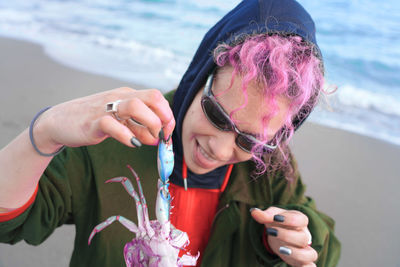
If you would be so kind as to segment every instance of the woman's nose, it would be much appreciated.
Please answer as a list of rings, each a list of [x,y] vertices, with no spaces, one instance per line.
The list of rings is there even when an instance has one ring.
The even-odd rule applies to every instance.
[[[229,161],[233,158],[235,149],[236,147],[235,138],[235,134],[232,132],[227,132],[219,131],[218,133],[211,138],[210,138],[209,142],[209,146],[212,151],[213,154],[217,160],[222,161]]]

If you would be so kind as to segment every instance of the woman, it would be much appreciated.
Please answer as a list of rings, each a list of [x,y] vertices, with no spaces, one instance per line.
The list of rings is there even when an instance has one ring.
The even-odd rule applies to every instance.
[[[335,266],[340,255],[340,245],[333,233],[333,220],[315,210],[315,202],[303,195],[305,190],[287,146],[288,140],[309,114],[315,104],[323,83],[323,69],[322,58],[315,39],[315,29],[311,17],[297,2],[290,0],[246,1],[241,3],[217,23],[205,36],[177,90],[163,97],[158,90],[137,91],[129,88],[120,88],[57,105],[36,116],[29,130],[25,131],[0,152],[0,206],[2,210],[0,228],[0,241],[11,243],[24,239],[29,243],[38,244],[48,237],[56,227],[66,223],[74,223],[76,227],[75,247],[71,260],[71,266],[100,266],[123,265],[123,245],[134,237],[123,227],[113,226],[97,235],[90,247],[86,245],[88,236],[95,225],[112,215],[120,214],[135,221],[134,203],[120,185],[104,185],[104,181],[115,176],[131,176],[125,166],[128,162],[141,177],[146,200],[154,200],[156,179],[155,148],[161,128],[166,136],[172,135],[175,155],[175,166],[171,178],[171,193],[173,197],[171,221],[179,229],[188,232],[191,242],[190,250],[194,254],[200,250],[202,266],[283,266],[287,264],[295,266]],[[16,166],[15,161],[24,156],[24,166]],[[187,181],[188,190],[184,190],[184,177]],[[149,209],[154,210],[153,204],[149,203]]]

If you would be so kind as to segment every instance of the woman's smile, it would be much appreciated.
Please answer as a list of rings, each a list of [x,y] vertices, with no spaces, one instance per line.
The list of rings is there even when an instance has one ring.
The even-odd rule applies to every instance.
[[[196,138],[193,138],[195,148],[194,149],[193,157],[196,164],[205,169],[207,169],[216,168],[219,162],[202,147]]]

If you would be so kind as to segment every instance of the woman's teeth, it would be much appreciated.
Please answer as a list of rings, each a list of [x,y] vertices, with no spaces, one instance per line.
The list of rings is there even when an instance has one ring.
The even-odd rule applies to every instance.
[[[216,160],[210,157],[200,145],[199,146],[199,150],[201,153],[207,160],[212,161],[216,161]]]

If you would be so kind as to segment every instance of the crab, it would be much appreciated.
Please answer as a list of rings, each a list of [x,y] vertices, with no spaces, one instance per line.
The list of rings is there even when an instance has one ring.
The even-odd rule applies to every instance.
[[[97,225],[90,234],[88,242],[89,245],[96,234],[117,220],[130,231],[135,233],[136,237],[126,244],[123,250],[126,266],[138,266],[142,267],[149,266],[153,267],[160,266],[195,266],[200,253],[194,256],[187,253],[185,248],[189,245],[189,239],[186,233],[175,228],[170,222],[170,196],[168,188],[169,184],[169,177],[173,170],[174,160],[171,138],[165,140],[161,139],[158,148],[158,154],[157,161],[159,176],[157,187],[156,214],[156,220],[149,221],[147,204],[143,192],[139,177],[131,166],[127,165],[137,182],[139,194],[136,192],[130,180],[126,177],[117,177],[107,180],[106,183],[117,182],[122,183],[128,194],[134,198],[136,204],[138,223],[137,225],[133,222],[122,216],[118,215],[109,217],[107,220]]]

